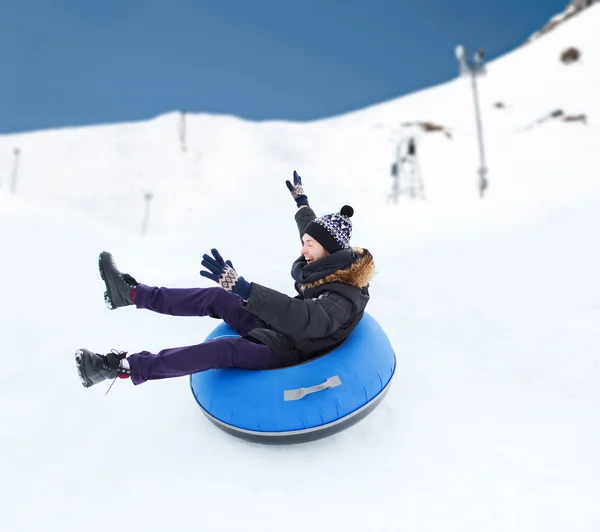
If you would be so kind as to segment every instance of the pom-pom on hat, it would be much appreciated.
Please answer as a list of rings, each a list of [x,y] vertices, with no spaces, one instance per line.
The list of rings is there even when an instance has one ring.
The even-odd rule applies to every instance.
[[[311,221],[303,231],[311,236],[325,248],[330,254],[341,250],[350,249],[349,243],[352,231],[352,223],[350,219],[354,212],[352,206],[344,205],[341,209],[339,213],[326,214]]]

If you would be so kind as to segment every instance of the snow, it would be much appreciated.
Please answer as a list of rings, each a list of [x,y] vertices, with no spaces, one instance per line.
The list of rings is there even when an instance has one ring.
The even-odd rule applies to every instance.
[[[600,57],[597,51],[600,8],[596,5],[550,33],[488,65],[488,76],[479,80],[490,183],[485,199],[478,198],[475,127],[469,83],[462,79],[346,115],[308,123],[248,122],[231,116],[187,115],[187,152],[180,151],[177,112],[144,122],[0,136],[0,277],[2,284],[0,398],[0,531],[87,530],[284,530],[533,531],[596,531],[599,527],[600,284],[598,142]],[[108,311],[96,262],[99,251],[111,250],[120,268],[145,283],[167,286],[213,286],[198,274],[202,254],[216,246],[245,278],[293,294],[288,268],[299,253],[293,203],[284,184],[295,168],[302,176],[311,205],[321,214],[349,204],[355,207],[353,245],[368,247],[375,257],[377,270],[368,311],[382,324],[396,350],[398,366],[393,385],[381,405],[362,422],[326,440],[296,446],[268,447],[233,439],[208,422],[197,407],[185,377],[135,386],[120,380],[105,397],[108,384],[83,390],[74,365],[75,350],[151,350],[200,342],[218,322],[209,318],[173,318],[130,308]],[[452,138],[404,127],[416,137],[428,201],[388,203],[389,172],[402,122],[431,121],[449,128]],[[537,120],[560,107],[567,114],[586,113],[589,124]],[[583,50],[583,61],[566,67],[558,54],[570,45]],[[147,236],[140,236],[145,192],[154,192]],[[15,146],[21,149],[16,195],[8,193]]]

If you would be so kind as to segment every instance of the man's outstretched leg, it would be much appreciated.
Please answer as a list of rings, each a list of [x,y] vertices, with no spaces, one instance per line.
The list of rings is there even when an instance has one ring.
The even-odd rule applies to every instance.
[[[218,319],[222,319],[242,336],[258,326],[254,315],[241,307],[241,298],[219,287],[179,289],[151,287],[137,282],[131,275],[122,273],[118,270],[110,253],[102,252],[99,259],[100,272],[106,286],[105,301],[108,307],[112,309],[135,304],[137,308],[142,308],[163,314],[178,316],[209,316]]]
[[[139,283],[135,291],[135,304],[137,308],[142,308],[163,314],[178,316],[209,316],[213,318],[222,319],[241,335],[245,335],[258,326],[255,315],[241,307],[241,300],[238,296],[219,287],[182,289],[178,288],[150,287]]]
[[[149,380],[162,379],[187,375],[211,369],[238,368],[258,370],[278,368],[282,365],[278,356],[266,345],[254,342],[241,337],[237,338],[228,337],[210,340],[196,345],[177,348],[165,349],[156,354],[144,351],[130,355],[127,359],[131,369],[132,382],[137,385]]]
[[[259,370],[282,367],[279,357],[267,346],[240,337],[238,338],[218,338],[196,345],[162,350],[156,354],[144,351],[124,357],[125,353],[102,355],[96,354],[86,349],[81,349],[76,352],[76,360],[79,374],[84,386],[89,387],[105,379],[131,376],[132,382],[137,385],[150,380],[178,377],[212,369],[239,368]]]

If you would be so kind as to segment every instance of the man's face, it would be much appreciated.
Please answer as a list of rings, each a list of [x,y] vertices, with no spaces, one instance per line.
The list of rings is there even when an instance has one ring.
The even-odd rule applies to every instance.
[[[309,263],[329,255],[329,253],[314,239],[309,235],[305,233],[302,237],[303,245],[301,249],[301,253],[304,257],[307,263]]]

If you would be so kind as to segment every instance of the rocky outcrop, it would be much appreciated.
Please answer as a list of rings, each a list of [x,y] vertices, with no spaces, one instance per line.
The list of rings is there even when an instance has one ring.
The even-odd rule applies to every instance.
[[[575,62],[579,61],[580,57],[581,57],[581,53],[578,49],[574,47],[570,47],[565,50],[561,53],[560,60],[565,64],[571,64]]]
[[[580,115],[569,115],[564,117],[563,120],[565,122],[580,122],[586,125],[587,125],[587,115],[583,114],[578,114]]]
[[[551,31],[555,28],[594,4],[600,2],[600,0],[571,0],[567,5],[565,11],[554,17],[538,32],[531,36],[524,44],[527,44],[547,33]]]
[[[419,127],[425,132],[442,132],[447,138],[452,139],[452,134],[448,129],[441,125],[425,121],[420,122],[405,122],[401,124],[404,127]]]
[[[567,114],[561,109],[555,109],[553,111],[538,119],[526,126],[518,129],[517,131],[527,131],[546,122],[556,119],[559,119],[560,121],[569,123],[578,122],[588,125],[588,121],[586,113],[574,114]]]
[[[570,3],[575,9],[580,11],[581,10],[585,9],[595,3],[599,1],[600,0],[572,0]]]

